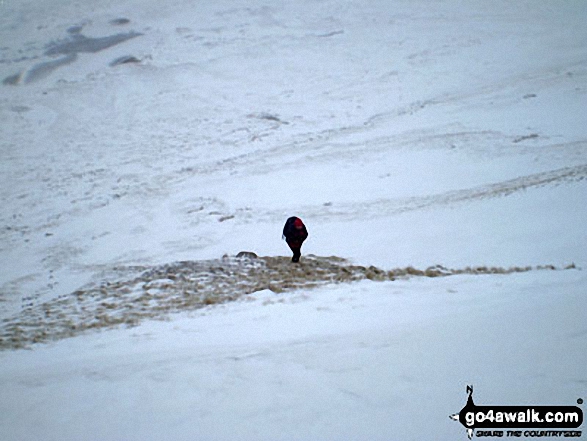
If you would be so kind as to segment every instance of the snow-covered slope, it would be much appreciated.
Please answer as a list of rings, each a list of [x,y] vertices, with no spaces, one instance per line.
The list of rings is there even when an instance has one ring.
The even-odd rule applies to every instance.
[[[571,404],[585,395],[585,276],[587,236],[587,35],[585,2],[508,1],[386,1],[211,2],[95,1],[0,1],[0,268],[0,337],[5,345],[33,318],[35,326],[67,325],[115,303],[122,311],[130,291],[116,298],[108,286],[122,287],[130,277],[185,260],[196,268],[248,249],[264,257],[289,254],[279,234],[287,216],[301,215],[311,232],[302,252],[347,259],[348,266],[380,269],[446,267],[466,273],[445,278],[421,278],[330,284],[328,270],[317,284],[316,267],[306,260],[307,282],[279,277],[289,290],[273,289],[237,297],[238,271],[214,288],[237,301],[165,316],[169,322],[152,322],[141,316],[137,327],[108,330],[32,346],[32,351],[0,351],[0,429],[5,439],[410,439],[459,437],[463,428],[446,417],[462,408],[465,383],[475,382],[477,399],[502,403]],[[466,267],[539,267],[547,264],[561,269],[507,274],[467,274]],[[169,284],[158,282],[156,295],[164,297]],[[78,293],[100,292],[99,303]]]
[[[129,440],[254,439],[338,439],[370,440],[467,439],[464,428],[448,418],[465,405],[465,384],[474,384],[479,404],[572,404],[585,393],[585,276],[581,271],[528,273],[511,276],[491,276],[420,279],[382,283],[367,281],[343,287],[335,286],[285,295],[262,290],[245,301],[210,308],[166,322],[149,322],[135,328],[110,331],[2,355],[2,397],[0,419],[4,439]]]

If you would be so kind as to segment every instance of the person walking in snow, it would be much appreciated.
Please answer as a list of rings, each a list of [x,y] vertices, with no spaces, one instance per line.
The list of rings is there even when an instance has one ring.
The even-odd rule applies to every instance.
[[[304,224],[300,218],[294,216],[287,219],[286,223],[283,230],[283,236],[293,253],[292,262],[298,262],[301,256],[301,247],[303,243],[308,236],[307,230]]]

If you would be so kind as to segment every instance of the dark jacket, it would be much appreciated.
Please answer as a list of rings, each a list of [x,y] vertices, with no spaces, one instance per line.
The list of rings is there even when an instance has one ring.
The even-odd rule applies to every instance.
[[[295,247],[299,248],[308,236],[307,230],[304,224],[299,217],[291,217],[287,220],[283,230],[283,236],[290,247]]]

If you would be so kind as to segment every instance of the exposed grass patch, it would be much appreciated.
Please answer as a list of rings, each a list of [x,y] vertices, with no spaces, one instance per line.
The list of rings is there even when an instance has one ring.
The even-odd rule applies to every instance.
[[[421,270],[411,266],[389,270],[385,270],[372,266],[353,265],[344,259],[335,256],[327,257],[305,256],[299,264],[292,264],[288,257],[258,257],[253,253],[239,253],[239,257],[225,257],[217,260],[176,262],[147,269],[137,268],[136,275],[125,280],[106,281],[99,285],[84,287],[60,298],[26,308],[19,315],[5,319],[0,324],[0,349],[14,349],[26,347],[34,343],[40,343],[74,336],[92,329],[104,329],[123,325],[134,326],[146,319],[164,319],[173,313],[188,311],[230,302],[252,293],[267,289],[276,294],[302,289],[308,289],[332,283],[348,283],[360,280],[389,281],[414,277],[426,277],[433,278],[464,274],[474,275],[519,273],[536,270],[558,270],[554,265],[529,266],[508,268],[483,266],[452,269],[437,265]],[[576,269],[575,264],[570,264],[563,269]]]

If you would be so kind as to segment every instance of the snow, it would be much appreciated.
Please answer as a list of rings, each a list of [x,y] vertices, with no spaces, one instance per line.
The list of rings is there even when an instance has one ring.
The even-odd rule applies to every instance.
[[[0,0],[0,198],[0,429],[3,440],[206,439],[465,439],[464,428],[447,417],[465,406],[465,385],[474,383],[476,404],[572,405],[585,396],[587,222],[587,30],[584,25],[585,2],[378,1],[216,2],[99,0],[95,2]],[[246,250],[261,256],[288,256],[280,231],[290,214],[304,218],[310,234],[298,269],[270,257],[246,265],[229,257]],[[448,277],[368,277],[371,265],[384,272],[412,266],[421,270],[437,265],[456,270]],[[79,328],[95,313],[119,317],[140,312],[136,320]],[[22,350],[5,343],[8,337],[24,338],[32,328],[45,328],[45,336]],[[185,301],[179,279],[223,301]],[[495,266],[507,275],[462,270]],[[165,268],[192,268],[183,280]],[[264,261],[274,265],[269,279],[262,279]],[[348,280],[339,276],[345,271],[362,275]],[[523,272],[507,272],[510,267],[532,268]]]

